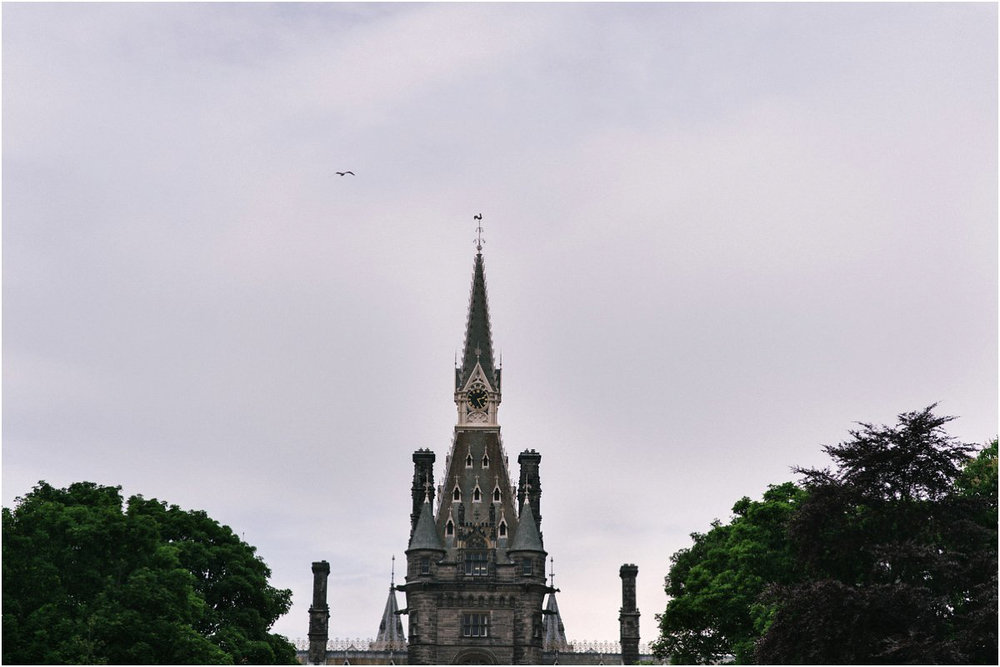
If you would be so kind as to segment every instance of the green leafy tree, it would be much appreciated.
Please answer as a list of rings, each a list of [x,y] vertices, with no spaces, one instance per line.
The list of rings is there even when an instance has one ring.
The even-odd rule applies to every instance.
[[[769,609],[758,600],[768,584],[796,581],[798,574],[793,554],[786,536],[786,523],[803,498],[803,491],[789,482],[768,488],[761,502],[743,498],[733,506],[734,518],[726,526],[715,520],[709,532],[692,534],[693,546],[674,553],[665,588],[670,599],[664,613],[657,616],[661,633],[652,650],[659,659],[670,659],[674,664],[734,662],[742,664],[752,661],[755,641],[759,638],[769,618]]]
[[[203,512],[182,510],[159,501],[133,495],[124,508],[119,488],[80,482],[61,490],[41,482],[12,509],[3,508],[3,663],[43,663],[144,664],[295,663],[295,648],[283,637],[268,630],[289,607],[292,593],[269,586],[270,571],[252,547]]]
[[[765,598],[776,606],[772,621],[757,646],[757,660],[769,663],[868,663],[995,663],[997,658],[995,471],[991,490],[977,471],[988,464],[970,465],[972,446],[955,441],[943,428],[953,418],[934,415],[932,406],[921,411],[901,414],[895,427],[861,424],[847,442],[824,448],[836,464],[835,469],[799,469],[808,495],[790,521],[788,535],[806,579],[799,583],[773,585]],[[992,502],[994,523],[986,523]]]
[[[980,499],[983,511],[982,522],[986,525],[993,525],[997,523],[998,452],[998,440],[995,438],[980,451],[976,457],[967,462],[956,482],[956,487],[961,495]]]

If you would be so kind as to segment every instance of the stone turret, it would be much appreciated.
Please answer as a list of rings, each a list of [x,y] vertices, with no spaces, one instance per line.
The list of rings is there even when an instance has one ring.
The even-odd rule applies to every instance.
[[[620,569],[620,576],[622,580],[622,606],[620,612],[620,636],[623,665],[629,665],[636,664],[639,659],[639,611],[636,605],[636,580],[638,568],[635,564],[623,564]]]

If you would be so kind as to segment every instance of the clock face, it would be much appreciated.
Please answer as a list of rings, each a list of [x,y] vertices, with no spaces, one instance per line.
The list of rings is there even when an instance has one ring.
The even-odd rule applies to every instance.
[[[470,406],[475,409],[481,409],[485,407],[487,403],[487,392],[480,388],[474,388],[469,391],[467,395],[467,399]]]

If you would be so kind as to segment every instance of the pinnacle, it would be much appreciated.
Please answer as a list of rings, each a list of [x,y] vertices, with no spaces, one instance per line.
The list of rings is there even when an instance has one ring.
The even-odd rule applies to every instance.
[[[481,252],[476,254],[474,269],[462,362],[458,378],[459,385],[467,381],[478,363],[482,368],[488,380],[495,390],[499,388],[498,375],[495,369],[483,260]]]

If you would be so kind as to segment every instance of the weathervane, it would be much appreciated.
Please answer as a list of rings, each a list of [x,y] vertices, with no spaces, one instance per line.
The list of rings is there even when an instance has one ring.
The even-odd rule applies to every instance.
[[[482,234],[483,230],[482,225],[482,213],[473,216],[477,222],[477,226],[476,230],[477,234],[476,245],[478,252],[481,252],[482,245],[486,242],[482,240]]]

